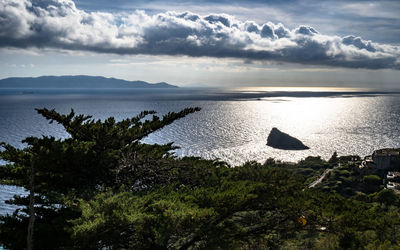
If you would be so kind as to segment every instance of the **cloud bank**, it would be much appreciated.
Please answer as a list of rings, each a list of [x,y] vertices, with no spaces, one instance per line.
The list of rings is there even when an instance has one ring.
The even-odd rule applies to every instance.
[[[376,43],[353,36],[340,37],[321,34],[313,28],[305,25],[291,30],[280,23],[271,23],[259,24],[252,21],[241,21],[232,16],[224,14],[212,14],[203,16],[188,12],[180,13],[168,12],[151,15],[139,10],[129,14],[125,13],[88,12],[77,8],[72,0],[1,0],[0,5],[0,47],[35,48],[48,48],[97,52],[100,53],[166,55],[179,56],[229,58],[238,58],[246,60],[283,62],[353,68],[380,69],[400,69],[400,46]]]

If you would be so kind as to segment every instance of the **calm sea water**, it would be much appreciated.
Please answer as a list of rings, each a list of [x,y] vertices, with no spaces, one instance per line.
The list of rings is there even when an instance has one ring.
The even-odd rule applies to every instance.
[[[367,92],[354,90],[333,90],[258,89],[216,90],[202,89],[183,89],[179,90],[130,90],[123,92],[115,90],[99,90],[95,92],[87,90],[61,92],[49,90],[0,90],[0,140],[22,148],[21,140],[27,136],[51,135],[62,138],[68,136],[59,125],[49,123],[33,109],[46,107],[66,114],[72,108],[78,113],[89,114],[98,120],[112,116],[119,120],[137,115],[142,110],[155,110],[162,114],[172,111],[178,111],[186,107],[200,106],[202,110],[177,121],[144,139],[144,143],[164,143],[173,142],[181,148],[175,152],[179,156],[198,156],[210,159],[218,158],[236,166],[250,160],[262,162],[271,157],[286,161],[297,161],[310,155],[319,155],[327,160],[335,150],[339,155],[356,154],[363,156],[370,154],[375,149],[387,147],[400,147],[400,95],[396,93]],[[303,141],[311,149],[302,151],[289,151],[274,149],[265,145],[268,134],[273,126]],[[7,186],[0,186],[0,213],[13,211],[14,207],[6,205],[3,201],[24,190],[15,187]]]

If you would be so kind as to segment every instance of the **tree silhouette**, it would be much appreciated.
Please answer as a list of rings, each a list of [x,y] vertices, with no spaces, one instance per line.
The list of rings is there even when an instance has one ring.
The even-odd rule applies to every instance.
[[[141,177],[132,175],[148,172],[158,172],[150,168],[159,166],[158,162],[168,161],[172,156],[170,151],[174,149],[172,143],[164,145],[152,145],[142,144],[140,140],[154,132],[189,114],[200,110],[200,108],[188,108],[178,112],[171,112],[159,118],[154,111],[145,111],[132,118],[118,121],[111,117],[103,121],[94,119],[90,116],[76,115],[73,110],[68,114],[64,115],[44,108],[36,111],[52,123],[56,122],[62,125],[71,137],[64,139],[57,139],[51,136],[35,137],[28,137],[22,141],[28,145],[21,150],[5,143],[0,143],[4,150],[0,152],[0,158],[8,163],[0,168],[0,179],[2,183],[21,186],[31,191],[29,196],[16,196],[7,203],[23,206],[11,216],[4,216],[0,218],[0,241],[5,247],[13,249],[32,248],[32,235],[35,235],[35,247],[39,249],[53,249],[62,241],[68,242],[69,233],[67,227],[69,221],[79,215],[73,208],[74,199],[87,199],[100,190],[108,187],[113,188],[118,187],[122,184],[120,180],[127,179],[121,175],[131,176],[137,184],[141,182]],[[140,161],[133,162],[129,165],[121,164],[121,160],[129,152],[133,152]],[[135,163],[137,168],[148,168],[135,171],[125,168],[129,168]],[[148,115],[152,115],[151,120],[144,120]],[[51,239],[42,236],[51,233]],[[137,164],[150,161],[152,164]],[[14,237],[22,237],[18,241]],[[22,239],[25,234],[27,238]]]

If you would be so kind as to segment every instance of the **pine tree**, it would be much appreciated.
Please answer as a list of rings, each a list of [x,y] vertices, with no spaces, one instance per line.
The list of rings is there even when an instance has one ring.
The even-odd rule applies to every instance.
[[[30,235],[34,235],[35,249],[55,249],[62,242],[67,247],[70,242],[69,221],[80,215],[74,208],[74,199],[87,199],[103,188],[117,188],[122,184],[120,180],[124,180],[123,174],[129,176],[135,180],[136,184],[141,182],[141,177],[133,175],[151,171],[151,167],[156,167],[172,157],[171,151],[175,148],[172,143],[164,145],[148,145],[140,142],[143,138],[156,131],[189,114],[201,110],[197,108],[188,108],[178,112],[168,113],[161,118],[155,115],[156,111],[145,111],[134,117],[117,122],[113,117],[103,120],[94,120],[91,116],[77,115],[73,110],[67,115],[58,114],[55,110],[40,109],[36,111],[50,121],[60,123],[70,136],[65,139],[57,139],[51,136],[35,137],[28,137],[22,141],[28,145],[21,150],[5,143],[0,143],[4,150],[0,152],[0,158],[8,163],[0,167],[0,179],[3,184],[9,184],[23,187],[31,191],[31,196],[17,196],[8,203],[23,206],[12,215],[0,217],[0,244],[11,249],[21,249],[26,247],[27,229],[29,223]],[[138,160],[134,168],[149,168],[135,171],[131,170],[132,164],[128,165],[121,164],[121,159],[129,153],[135,154]],[[150,120],[143,120],[149,115],[153,115]],[[36,216],[35,224],[33,228],[33,221]],[[158,182],[153,178],[152,182]]]
[[[335,164],[339,162],[337,161],[339,161],[337,152],[335,151],[332,155],[328,162],[331,164]]]

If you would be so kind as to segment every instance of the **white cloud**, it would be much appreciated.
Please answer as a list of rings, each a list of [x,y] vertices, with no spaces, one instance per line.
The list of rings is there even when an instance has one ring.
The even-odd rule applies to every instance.
[[[340,37],[321,34],[312,27],[303,25],[291,30],[280,23],[276,24],[271,22],[261,24],[251,21],[243,21],[226,14],[216,14],[200,15],[189,12],[180,13],[170,12],[149,15],[142,11],[127,13],[86,12],[77,8],[72,0],[3,0],[0,4],[0,46],[4,47],[56,49],[70,51],[88,51],[96,53],[166,55],[176,56],[181,55],[195,57],[238,58],[248,60],[287,62],[314,65],[340,66],[341,67],[378,69],[385,68],[400,69],[399,63],[400,47],[396,46],[376,43],[353,36]]]

